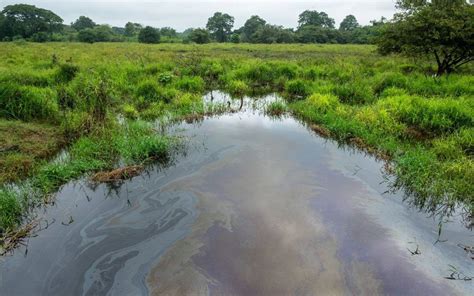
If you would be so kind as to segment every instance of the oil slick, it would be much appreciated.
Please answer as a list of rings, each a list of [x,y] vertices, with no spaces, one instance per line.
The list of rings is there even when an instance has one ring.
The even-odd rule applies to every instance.
[[[117,191],[110,194],[106,185],[79,190],[77,184],[67,184],[58,195],[58,203],[43,215],[61,222],[71,215],[75,222],[68,226],[55,223],[30,240],[28,257],[19,250],[1,262],[0,295],[65,295],[190,295],[348,295],[402,294],[407,295],[452,295],[473,294],[472,284],[458,281],[447,281],[441,275],[444,267],[465,257],[465,251],[455,244],[469,244],[473,234],[459,225],[451,225],[446,234],[453,244],[432,245],[437,223],[408,208],[397,194],[386,198],[380,194],[387,189],[380,182],[382,164],[364,155],[342,150],[335,144],[313,134],[292,118],[270,119],[257,112],[249,111],[207,119],[197,124],[183,124],[174,130],[189,139],[189,153],[166,171],[152,170],[123,184]],[[413,257],[405,248],[415,235],[423,254]],[[244,107],[252,106],[252,101],[245,101]],[[214,100],[225,100],[217,93]]]

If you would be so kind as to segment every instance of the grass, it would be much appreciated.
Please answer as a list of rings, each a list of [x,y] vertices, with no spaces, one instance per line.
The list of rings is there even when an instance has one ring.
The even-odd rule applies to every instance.
[[[270,116],[278,117],[281,116],[287,112],[287,108],[284,102],[278,101],[274,101],[276,102],[272,102],[266,106],[265,110],[265,114],[266,114]]]
[[[44,160],[56,154],[60,148],[64,146],[64,140],[63,136],[56,127],[48,124],[32,123],[26,123],[21,121],[0,119],[0,147],[7,151],[0,152],[0,184],[11,182],[18,181],[27,176]]]
[[[464,207],[467,214],[474,215],[474,112],[474,66],[468,64],[457,73],[441,78],[432,78],[433,66],[429,61],[408,59],[396,56],[384,57],[377,55],[374,47],[363,45],[280,45],[218,44],[196,45],[170,44],[151,45],[118,43],[77,44],[71,43],[1,43],[0,55],[0,148],[8,152],[0,152],[0,228],[4,233],[15,229],[32,206],[42,202],[67,182],[89,173],[116,168],[118,164],[137,165],[156,159],[164,159],[173,148],[174,140],[156,132],[148,121],[166,121],[175,118],[200,118],[208,112],[200,99],[207,90],[221,89],[236,98],[278,92],[287,102],[275,102],[266,107],[265,113],[275,115],[290,112],[326,134],[390,160],[397,179],[394,187],[403,187],[409,194],[409,201],[423,210],[449,215],[455,207]],[[61,162],[49,160],[60,148],[68,146],[68,157]]]

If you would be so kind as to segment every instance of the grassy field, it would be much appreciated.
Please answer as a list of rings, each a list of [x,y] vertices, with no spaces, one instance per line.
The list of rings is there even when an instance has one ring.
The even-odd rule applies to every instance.
[[[404,186],[410,196],[409,201],[420,208],[435,213],[449,214],[456,207],[463,207],[467,215],[474,215],[474,66],[467,65],[458,73],[440,78],[433,78],[434,68],[428,61],[378,56],[373,46],[343,45],[251,45],[210,44],[201,46],[174,44],[152,45],[130,44],[82,44],[66,43],[34,44],[18,42],[0,44],[0,232],[4,235],[15,230],[31,208],[44,202],[65,183],[89,173],[113,169],[119,164],[133,165],[166,158],[176,144],[175,139],[153,130],[152,121],[180,119],[206,114],[200,97],[208,90],[221,89],[237,97],[274,92],[280,93],[288,104],[271,106],[270,113],[281,114],[287,110],[322,134],[365,150],[390,161],[389,170],[398,177],[395,187]],[[62,149],[67,149],[69,156],[59,161],[51,159]]]

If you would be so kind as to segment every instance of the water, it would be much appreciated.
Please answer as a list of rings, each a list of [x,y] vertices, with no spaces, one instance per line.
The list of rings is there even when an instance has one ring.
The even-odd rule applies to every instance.
[[[449,275],[449,263],[468,275],[473,275],[473,259],[457,244],[474,245],[473,233],[462,226],[458,218],[444,227],[442,238],[445,242],[434,244],[438,237],[438,222],[402,203],[402,194],[384,194],[388,187],[381,163],[363,153],[338,147],[336,143],[318,137],[292,118],[272,119],[253,109],[254,101],[245,99],[241,112],[206,119],[199,123],[189,124],[185,123],[173,128],[173,132],[188,138],[187,154],[179,157],[174,166],[163,170],[157,167],[117,188],[101,185],[94,188],[85,180],[67,185],[58,193],[56,205],[46,209],[40,216],[51,224],[0,263],[0,295],[200,295],[371,295],[378,294],[401,295],[474,295],[473,281],[451,281],[443,278]],[[214,93],[214,100],[226,103],[228,99],[219,93]],[[276,98],[269,97],[258,101],[259,106]],[[240,101],[233,101],[230,107],[240,110]],[[416,251],[417,245],[421,255],[412,255],[409,250]]]

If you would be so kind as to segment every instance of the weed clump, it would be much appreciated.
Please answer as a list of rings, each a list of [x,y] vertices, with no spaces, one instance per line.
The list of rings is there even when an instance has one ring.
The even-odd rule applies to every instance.
[[[357,81],[357,82],[338,84],[334,87],[333,92],[339,99],[343,103],[349,104],[353,105],[372,103],[374,99],[374,95],[371,87],[364,83]]]
[[[380,104],[390,111],[399,121],[411,126],[414,126],[432,133],[439,135],[446,133],[451,133],[463,127],[472,127],[474,124],[474,108],[466,108],[470,104],[462,100],[442,99],[426,99],[418,97],[408,96],[399,96],[385,99]]]
[[[233,97],[240,98],[244,97],[249,91],[249,87],[248,86],[244,81],[240,80],[233,80],[229,82],[226,89]]]
[[[60,83],[67,83],[73,80],[76,76],[79,71],[79,67],[70,63],[65,63],[60,65],[58,70],[56,74],[56,81]]]
[[[144,107],[148,107],[149,104],[159,102],[169,103],[178,95],[178,91],[173,88],[163,87],[159,85],[156,81],[151,80],[147,80],[139,84],[136,91],[136,95],[140,104]]]
[[[5,188],[0,188],[0,236],[9,230],[10,230],[19,224],[21,216],[23,210],[19,201],[16,195],[12,190]]]
[[[55,122],[58,117],[58,107],[56,103],[55,94],[51,89],[40,88],[29,86],[22,86],[12,83],[0,83],[0,116],[4,118],[29,121],[34,120],[46,120]]]
[[[201,77],[197,76],[193,76],[195,77],[184,77],[180,79],[176,82],[176,88],[183,91],[195,93],[202,93],[204,90],[204,81]]]
[[[333,95],[327,94],[314,94],[308,98],[307,101],[310,107],[315,109],[319,111],[328,112],[328,111],[336,109],[336,108],[339,104],[338,98]]]
[[[271,102],[270,104],[266,106],[265,112],[267,115],[274,116],[278,117],[281,116],[287,112],[287,108],[285,104],[283,102],[279,101],[274,101],[276,102]]]
[[[385,89],[391,87],[406,88],[408,84],[408,80],[403,74],[396,72],[389,73],[385,73],[377,77],[374,86],[374,92],[378,95],[382,93]]]
[[[300,100],[303,99],[311,93],[310,86],[309,88],[308,83],[303,80],[299,79],[295,80],[291,80],[286,83],[286,85],[285,90],[289,97],[290,101]]]

